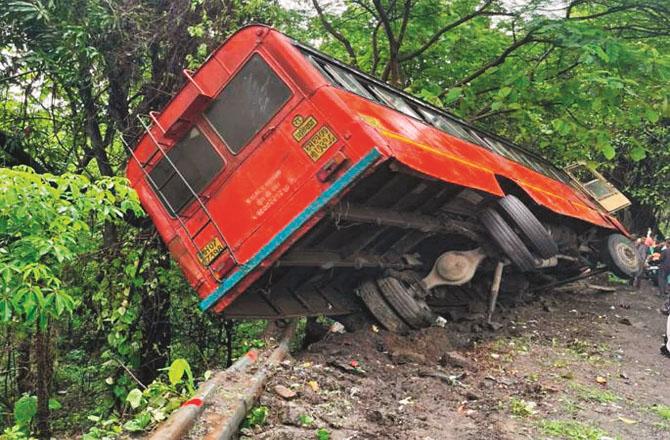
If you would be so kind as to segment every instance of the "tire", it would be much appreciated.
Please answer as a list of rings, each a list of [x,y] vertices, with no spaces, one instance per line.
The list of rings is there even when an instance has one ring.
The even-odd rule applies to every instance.
[[[507,195],[498,201],[499,206],[502,208],[512,221],[520,230],[522,234],[527,240],[532,248],[543,258],[547,259],[555,256],[559,251],[556,243],[547,230],[528,207],[519,199],[513,195]]]
[[[491,208],[486,208],[480,215],[480,220],[491,237],[517,268],[524,272],[533,271],[537,264],[537,260],[519,237],[505,221],[500,214]]]
[[[342,324],[347,332],[352,333],[363,329],[369,327],[370,323],[372,319],[369,314],[364,311],[343,315],[333,317],[333,319]]]
[[[422,300],[416,299],[411,287],[407,287],[403,282],[396,278],[391,277],[387,277],[376,281],[383,295],[399,316],[411,327],[416,329],[425,327],[430,325],[432,313],[426,303]]]
[[[630,240],[621,234],[611,234],[603,240],[601,251],[601,257],[603,261],[608,267],[612,273],[622,278],[632,278],[638,273],[640,265],[640,261],[635,248]]]
[[[372,281],[365,281],[358,287],[357,292],[371,313],[384,328],[394,333],[405,334],[409,332],[409,328],[399,316],[395,312],[386,301],[379,290],[378,286]]]

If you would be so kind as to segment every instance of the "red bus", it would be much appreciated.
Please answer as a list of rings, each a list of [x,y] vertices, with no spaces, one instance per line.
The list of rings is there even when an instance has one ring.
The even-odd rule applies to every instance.
[[[553,278],[560,279],[605,267],[621,276],[632,276],[640,265],[623,226],[564,173],[542,157],[373,78],[263,25],[245,26],[221,45],[196,72],[183,71],[187,81],[160,113],[153,113],[127,167],[127,176],[161,236],[201,300],[200,307],[233,318],[278,318],[370,312],[388,329],[399,331],[428,324],[448,307],[469,303],[478,291],[495,294]]]

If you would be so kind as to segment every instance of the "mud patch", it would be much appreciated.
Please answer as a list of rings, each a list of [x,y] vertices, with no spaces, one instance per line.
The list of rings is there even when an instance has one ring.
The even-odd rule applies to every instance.
[[[496,318],[504,326],[496,333],[475,322],[449,323],[446,328],[430,328],[402,337],[370,327],[354,333],[331,334],[283,364],[268,384],[258,404],[267,408],[268,417],[264,424],[242,431],[246,435],[261,439],[316,439],[318,431],[332,439],[420,439],[617,438],[658,439],[670,438],[670,399],[664,391],[670,376],[670,361],[660,356],[658,350],[664,328],[664,317],[656,311],[662,301],[650,288],[635,292],[619,287],[614,293],[574,287],[553,292],[552,296],[497,313]],[[298,394],[288,399],[273,391],[280,384]]]

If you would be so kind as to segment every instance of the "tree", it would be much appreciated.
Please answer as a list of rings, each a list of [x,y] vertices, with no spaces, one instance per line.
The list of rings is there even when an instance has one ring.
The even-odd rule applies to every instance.
[[[68,266],[78,262],[79,257],[95,248],[104,224],[109,221],[120,220],[125,210],[141,211],[137,197],[121,178],[101,179],[94,184],[82,176],[67,174],[61,176],[39,175],[27,168],[7,169],[0,169],[0,317],[3,324],[33,329],[36,370],[37,426],[40,438],[50,439],[49,416],[49,402],[53,363],[51,351],[50,323],[73,311],[80,299],[76,287],[65,284],[64,277]]]
[[[310,22],[312,38],[327,32],[319,47],[337,57],[347,59],[367,71],[437,105],[445,107],[468,120],[541,152],[561,164],[583,159],[608,174],[617,162],[628,164],[622,168],[635,169],[634,162],[643,161],[657,142],[648,143],[647,132],[663,119],[670,117],[669,92],[664,85],[670,78],[669,34],[670,12],[667,2],[656,0],[574,0],[557,9],[552,1],[532,1],[517,8],[506,2],[457,0],[451,2],[358,0],[347,3],[345,8],[328,13],[318,0],[312,0],[317,16]],[[645,210],[645,201],[641,199],[638,208]],[[630,181],[619,174],[620,181]],[[642,194],[629,191],[632,197]]]

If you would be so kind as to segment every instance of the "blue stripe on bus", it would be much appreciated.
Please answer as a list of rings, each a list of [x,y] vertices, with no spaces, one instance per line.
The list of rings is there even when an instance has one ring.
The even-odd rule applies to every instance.
[[[247,263],[242,265],[222,282],[212,293],[200,302],[199,308],[204,311],[208,309],[225,295],[234,286],[253,270],[306,222],[311,217],[322,208],[377,160],[382,155],[374,148],[350,168],[329,187],[312,202],[296,217],[278,233],[251,258]]]

